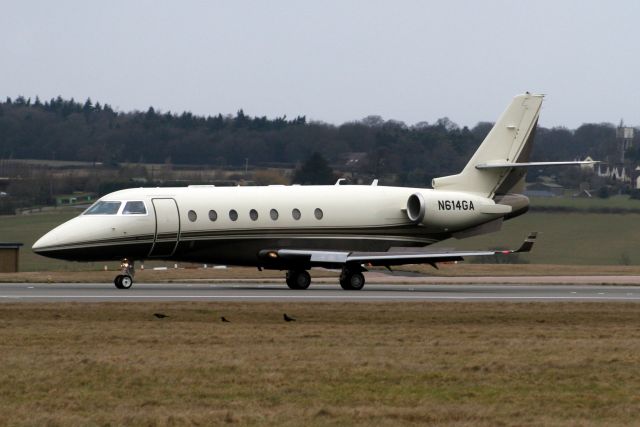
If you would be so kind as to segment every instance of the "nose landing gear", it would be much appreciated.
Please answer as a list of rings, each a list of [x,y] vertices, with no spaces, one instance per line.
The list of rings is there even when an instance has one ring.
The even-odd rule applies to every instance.
[[[123,259],[120,266],[121,274],[115,277],[114,282],[116,288],[121,289],[128,289],[132,287],[133,283],[133,279],[135,272],[134,266],[134,262],[127,259]]]

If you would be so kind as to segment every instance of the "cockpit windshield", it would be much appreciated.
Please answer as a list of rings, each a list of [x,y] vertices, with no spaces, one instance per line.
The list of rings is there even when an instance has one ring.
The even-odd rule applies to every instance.
[[[84,215],[116,215],[122,203],[118,201],[98,201],[84,212]]]
[[[146,209],[144,203],[141,201],[128,201],[126,203],[122,213],[125,215],[136,214],[146,214]]]

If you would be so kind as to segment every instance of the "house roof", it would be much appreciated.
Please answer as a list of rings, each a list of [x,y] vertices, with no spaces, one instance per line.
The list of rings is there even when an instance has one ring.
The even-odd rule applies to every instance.
[[[0,249],[16,249],[21,247],[22,245],[23,247],[23,243],[10,243],[0,242]]]

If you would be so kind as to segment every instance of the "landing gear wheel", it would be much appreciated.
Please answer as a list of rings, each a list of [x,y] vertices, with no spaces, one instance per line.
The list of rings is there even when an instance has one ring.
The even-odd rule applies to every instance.
[[[306,289],[310,286],[311,280],[310,274],[305,270],[300,271],[288,270],[286,277],[286,282],[289,288],[292,289],[301,290]]]
[[[132,287],[133,283],[133,278],[135,273],[134,262],[129,260],[125,258],[122,261],[120,267],[121,271],[120,272],[121,274],[117,275],[114,280],[114,285],[119,289],[128,289]]]
[[[121,289],[127,289],[131,288],[133,284],[133,280],[131,276],[127,275],[122,275],[120,281]]]
[[[340,283],[341,287],[345,290],[360,290],[364,287],[365,283],[364,275],[360,272],[352,272],[346,271],[341,275],[340,279]]]
[[[133,279],[128,275],[119,275],[114,279],[114,283],[117,289],[128,289],[132,287],[133,283]]]

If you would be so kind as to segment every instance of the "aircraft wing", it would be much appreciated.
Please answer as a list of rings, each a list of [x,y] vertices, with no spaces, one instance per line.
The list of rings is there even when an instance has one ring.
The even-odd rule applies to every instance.
[[[387,266],[409,264],[430,264],[435,267],[437,263],[442,262],[460,261],[467,257],[506,255],[517,253],[529,252],[533,246],[537,236],[537,232],[532,232],[518,249],[511,250],[489,251],[419,250],[406,250],[402,248],[385,252],[350,252],[328,251],[282,249],[260,251],[260,257],[266,261],[275,264],[302,264],[308,266],[336,267],[350,264],[380,266]]]

